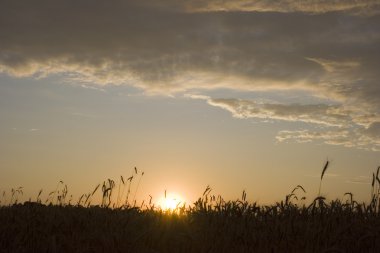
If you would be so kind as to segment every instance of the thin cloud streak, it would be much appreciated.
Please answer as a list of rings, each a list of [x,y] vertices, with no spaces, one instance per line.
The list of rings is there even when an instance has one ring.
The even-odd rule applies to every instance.
[[[351,0],[315,0],[311,1],[297,0],[283,0],[279,1],[265,0],[236,0],[232,1],[216,0],[150,0],[141,2],[144,4],[157,7],[171,6],[172,9],[182,10],[190,12],[231,11],[242,11],[249,12],[253,11],[268,12],[299,12],[316,13],[339,12],[345,12],[357,15],[372,15],[379,13],[380,3],[375,0],[363,0],[359,1]]]
[[[307,130],[289,131],[288,130],[280,131],[276,137],[276,139],[280,142],[290,141],[291,140],[299,143],[303,143],[315,141],[321,141],[326,144],[335,145],[340,145],[346,147],[354,147],[362,149],[376,151],[380,151],[380,140],[379,136],[373,137],[363,134],[366,129],[357,126],[356,128],[354,127],[343,129],[335,129],[327,130],[323,129],[318,131]]]
[[[346,180],[346,183],[357,184],[371,184],[371,178],[367,176],[360,176]]]
[[[303,122],[309,123],[320,124],[328,126],[343,126],[351,121],[348,110],[347,112],[340,106],[336,106],[321,104],[308,104],[310,105],[292,104],[289,105],[281,104],[255,103],[257,102],[249,100],[225,99],[209,99],[208,104],[215,106],[220,107],[229,111],[237,118],[251,118],[268,119]]]

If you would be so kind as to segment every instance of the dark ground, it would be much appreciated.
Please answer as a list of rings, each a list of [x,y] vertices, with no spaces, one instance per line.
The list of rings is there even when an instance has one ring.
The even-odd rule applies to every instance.
[[[131,208],[119,210],[98,207],[48,206],[32,203],[14,205],[0,208],[0,252],[23,252],[27,253],[58,252],[143,252],[267,252],[380,252],[380,218],[376,210],[362,205],[344,204],[337,201],[326,204],[314,202],[314,205],[300,207],[282,202],[272,206],[259,206],[240,201],[228,202],[213,206],[209,205],[205,200],[200,199],[193,209],[182,210],[186,215],[169,214],[159,211]]]

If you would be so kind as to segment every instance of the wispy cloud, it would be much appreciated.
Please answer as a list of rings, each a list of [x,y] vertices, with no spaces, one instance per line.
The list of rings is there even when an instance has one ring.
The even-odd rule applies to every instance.
[[[343,126],[352,120],[350,117],[349,112],[340,106],[320,104],[309,104],[305,105],[299,104],[278,104],[258,103],[251,100],[229,99],[209,99],[208,102],[211,105],[223,108],[231,112],[235,118],[252,118],[269,119],[289,121],[294,121],[326,125],[329,126]]]
[[[76,117],[83,118],[93,119],[98,117],[97,115],[86,113],[76,112],[73,112],[69,113],[69,114]]]
[[[218,0],[149,0],[142,3],[153,5],[157,7],[163,7],[165,4],[180,10],[193,11],[202,11],[206,12],[213,11],[242,11],[249,12],[247,11],[288,12],[300,12],[315,13],[338,12],[346,12],[358,15],[372,15],[379,12],[380,5],[378,1],[374,0],[363,0],[359,1],[351,0],[315,0],[311,1],[297,0],[283,0],[279,1],[267,0],[236,0],[232,1]]]
[[[360,120],[356,120],[357,111],[347,110],[341,105],[309,104],[282,104],[260,103],[252,100],[230,99],[214,99],[208,96],[200,95],[186,94],[185,97],[204,100],[210,105],[224,109],[230,112],[235,118],[252,118],[264,120],[273,120],[293,122],[303,122],[312,125],[318,125],[317,130],[303,129],[305,130],[284,130],[279,132],[276,138],[278,142],[294,141],[299,143],[303,143],[317,141],[332,145],[341,145],[347,147],[355,147],[377,151],[380,150],[380,122],[375,121],[369,124],[365,124]]]
[[[316,141],[321,141],[326,144],[335,145],[341,145],[347,147],[355,147],[375,151],[380,151],[380,136],[372,137],[362,134],[366,129],[357,125],[356,127],[339,129],[339,128],[328,130],[321,129],[320,131],[305,130],[293,131],[280,131],[276,138],[279,142],[292,141],[302,143]]]
[[[106,92],[106,90],[102,88],[94,86],[93,86],[82,84],[81,87],[87,89],[98,91],[102,92]]]
[[[340,175],[331,173],[325,173],[324,176],[325,177],[335,178],[336,177],[340,177]],[[308,174],[306,175],[305,176],[305,177],[320,178],[321,176],[322,175],[314,174]]]
[[[346,183],[357,184],[369,184],[371,183],[371,179],[367,176],[359,176],[346,180]]]

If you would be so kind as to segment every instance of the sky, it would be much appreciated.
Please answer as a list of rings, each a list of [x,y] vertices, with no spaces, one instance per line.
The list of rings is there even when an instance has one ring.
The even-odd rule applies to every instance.
[[[352,192],[358,200],[366,201],[370,197],[372,174],[380,164],[380,2],[369,0],[298,1],[242,0],[229,1],[213,0],[115,0],[101,1],[79,0],[44,0],[26,1],[0,0],[0,190],[9,192],[11,188],[24,187],[24,197],[34,199],[41,188],[45,194],[55,189],[60,180],[65,181],[74,197],[86,193],[109,177],[118,181],[121,175],[126,178],[134,173],[134,167],[144,174],[138,187],[136,181],[133,190],[137,200],[149,199],[150,194],[156,202],[167,192],[180,197],[188,203],[194,202],[209,184],[214,194],[220,194],[226,199],[238,199],[244,189],[250,202],[269,203],[281,200],[298,184],[305,187],[309,200],[317,196],[321,171],[327,159],[330,163],[321,188],[323,196],[342,199],[345,192]]]

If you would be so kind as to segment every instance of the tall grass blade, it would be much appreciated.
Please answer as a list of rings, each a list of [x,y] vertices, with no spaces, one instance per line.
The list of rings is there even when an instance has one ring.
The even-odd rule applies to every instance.
[[[327,160],[322,171],[321,176],[320,183],[319,187],[318,196],[320,196],[321,188],[323,177],[329,165],[329,160]]]
[[[322,180],[325,173],[329,165],[329,161],[327,160],[324,167],[322,171],[321,177],[321,181]]]

